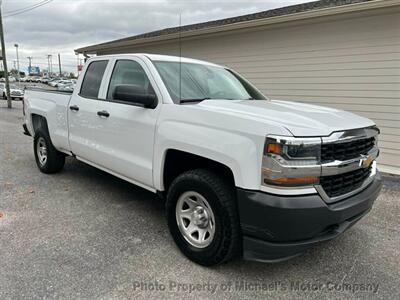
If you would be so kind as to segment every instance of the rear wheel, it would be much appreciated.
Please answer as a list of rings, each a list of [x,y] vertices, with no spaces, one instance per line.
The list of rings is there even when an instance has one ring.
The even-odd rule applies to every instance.
[[[54,173],[61,171],[65,163],[65,155],[54,148],[47,130],[47,126],[43,126],[35,132],[34,143],[34,150],[35,158],[37,165],[41,172],[49,174]]]
[[[198,169],[183,173],[174,180],[168,192],[166,205],[168,225],[171,233],[177,245],[180,249],[188,258],[197,263],[202,265],[209,266],[225,262],[240,254],[241,248],[241,234],[234,187],[231,183],[225,181],[215,174],[207,170]]]

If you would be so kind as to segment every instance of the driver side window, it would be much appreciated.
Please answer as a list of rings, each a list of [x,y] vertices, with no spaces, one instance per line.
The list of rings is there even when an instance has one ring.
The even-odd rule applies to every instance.
[[[114,98],[115,87],[119,85],[127,84],[132,85],[136,85],[143,88],[149,94],[155,94],[155,93],[145,72],[138,62],[130,60],[118,60],[115,65],[110,82],[107,94],[107,100],[119,100]]]

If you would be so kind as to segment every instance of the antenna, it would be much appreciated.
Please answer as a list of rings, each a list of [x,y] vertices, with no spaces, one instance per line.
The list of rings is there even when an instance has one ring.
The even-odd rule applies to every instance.
[[[182,29],[181,22],[181,12],[179,15],[179,103],[182,99],[181,92],[181,79],[182,73],[181,66],[182,62],[181,61],[182,55],[182,51],[181,34],[181,27]]]

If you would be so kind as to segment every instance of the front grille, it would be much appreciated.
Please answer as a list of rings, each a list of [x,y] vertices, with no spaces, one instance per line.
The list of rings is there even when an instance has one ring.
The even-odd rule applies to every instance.
[[[369,150],[371,150],[374,146],[375,137],[363,139],[353,141],[338,143],[332,143],[322,144],[321,149],[321,159],[322,163],[330,162],[331,161],[338,160],[343,161],[359,157],[361,153],[362,154],[367,154]]]
[[[370,176],[371,172],[371,167],[368,168],[358,169],[354,171],[337,175],[321,177],[320,184],[324,190],[327,195],[331,198],[343,195],[352,191],[360,187],[366,179]]]

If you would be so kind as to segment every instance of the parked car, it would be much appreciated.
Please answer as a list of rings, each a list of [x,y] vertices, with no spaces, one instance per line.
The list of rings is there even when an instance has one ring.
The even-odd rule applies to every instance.
[[[47,85],[54,87],[58,86],[56,85],[62,80],[58,79],[53,79],[47,83],[49,84]]]
[[[16,99],[23,100],[24,98],[24,91],[18,87],[14,85],[10,85],[10,95],[12,100]],[[6,83],[0,83],[0,92],[3,98],[3,99],[7,99],[5,84]]]
[[[27,78],[27,82],[33,82],[37,83],[35,82],[40,82],[40,77],[34,76],[30,76]]]
[[[75,88],[75,84],[71,83],[67,84],[59,84],[57,85],[57,89],[58,91],[69,92],[73,92],[74,88]]]
[[[45,77],[44,77],[40,79],[40,82],[44,84],[47,84],[49,82],[49,78]]]
[[[55,84],[55,88],[56,86],[57,88],[65,85],[71,85],[72,83],[72,81],[70,80],[60,80]]]
[[[169,56],[133,54],[104,56],[89,59],[73,94],[28,90],[25,102],[24,131],[33,137],[34,153],[38,169],[46,174],[62,171],[66,156],[71,156],[166,198],[166,212],[169,229],[179,249],[194,262],[208,266],[224,262],[242,254],[247,259],[263,261],[283,260],[298,255],[313,245],[337,237],[366,215],[370,210],[381,189],[381,178],[374,162],[378,155],[377,138],[379,131],[372,120],[336,109],[300,103],[268,99],[252,84],[233,70],[203,61]]]

